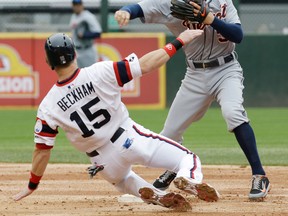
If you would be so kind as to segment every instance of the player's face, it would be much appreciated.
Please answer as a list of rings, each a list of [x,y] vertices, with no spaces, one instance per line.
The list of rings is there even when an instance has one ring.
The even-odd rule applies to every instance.
[[[72,4],[73,12],[77,14],[81,13],[83,9],[83,5],[78,3],[74,4],[76,3]]]

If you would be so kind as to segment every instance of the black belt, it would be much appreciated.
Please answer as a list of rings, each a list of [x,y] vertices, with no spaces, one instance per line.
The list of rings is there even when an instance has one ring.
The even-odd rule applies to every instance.
[[[126,130],[121,127],[119,127],[113,135],[110,140],[113,144],[122,134],[122,133]]]
[[[79,50],[83,49],[87,49],[87,48],[91,47],[91,45],[87,45],[85,46],[75,46],[75,48]]]
[[[119,127],[113,135],[110,140],[113,144],[122,134],[122,133],[126,130],[121,127]],[[86,152],[86,155],[90,157],[94,157],[100,154],[95,150],[91,152],[90,153]]]
[[[216,60],[213,60],[209,62],[193,62],[195,68],[201,68],[216,67],[221,65],[221,64],[218,59],[214,59]],[[224,62],[227,63],[233,60],[234,58],[233,54],[231,54],[225,57],[224,58]]]

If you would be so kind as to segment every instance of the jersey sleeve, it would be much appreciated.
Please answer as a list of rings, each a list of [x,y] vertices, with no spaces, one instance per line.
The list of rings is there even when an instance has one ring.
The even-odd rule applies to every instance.
[[[237,10],[234,5],[232,1],[233,0],[225,0],[223,4],[227,4],[227,8],[226,21],[228,23],[236,23],[241,24],[241,23]],[[221,0],[220,3],[222,2]]]
[[[134,78],[140,77],[142,74],[138,58],[134,53],[132,54],[131,54],[123,60],[122,61],[114,62],[113,63],[113,67],[115,75],[118,85],[122,87],[124,84],[128,82]]]
[[[35,122],[34,133],[34,142],[38,144],[45,144],[45,145],[53,147],[55,142],[56,136],[58,134],[58,130],[56,126],[55,127],[51,126],[47,123],[47,119],[48,120],[43,111],[39,108],[37,113],[36,124]]]
[[[153,23],[164,24],[170,21],[170,20],[166,18],[170,15],[171,11],[170,12],[171,1],[169,0],[156,0],[158,1],[152,0],[142,0],[142,1],[138,3],[142,9],[144,16],[144,18],[140,18],[140,20],[144,23]]]
[[[89,67],[82,69],[91,81],[98,87],[102,90],[106,92],[111,92],[112,96],[112,91],[116,93],[120,92],[124,84],[142,75],[140,64],[137,55],[133,53],[128,56],[124,59],[116,62],[112,61],[101,61],[94,64]]]

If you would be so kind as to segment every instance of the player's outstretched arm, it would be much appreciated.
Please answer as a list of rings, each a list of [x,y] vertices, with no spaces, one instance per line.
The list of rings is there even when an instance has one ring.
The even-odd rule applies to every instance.
[[[179,49],[184,45],[190,42],[194,39],[202,34],[203,34],[203,30],[189,30],[187,29],[178,36],[175,40],[170,43],[169,43],[163,48],[150,52],[143,56],[139,59],[142,74],[145,74],[150,72],[158,68],[167,62],[176,52]]]
[[[28,188],[27,186],[21,191],[12,197],[15,201],[18,201],[27,196],[31,194],[36,190],[41,178],[42,177],[44,173],[50,158],[50,149],[43,149],[35,148],[34,152],[33,153],[32,168],[30,173],[30,177],[28,185]]]

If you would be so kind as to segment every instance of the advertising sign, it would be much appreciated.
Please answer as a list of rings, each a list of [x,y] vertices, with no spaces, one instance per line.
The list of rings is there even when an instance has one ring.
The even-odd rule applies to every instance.
[[[57,79],[55,72],[50,69],[45,61],[45,56],[44,47],[45,39],[51,34],[21,33],[2,33],[0,36],[0,106],[38,106],[43,98],[55,83]],[[102,35],[101,39],[95,40],[95,47],[98,51],[100,56],[100,60],[120,61],[130,54],[135,53],[139,58],[148,52],[164,46],[165,44],[165,35],[161,33],[108,33]],[[123,101],[129,108],[145,108],[158,109],[165,108],[166,98],[165,74],[166,68],[164,66],[159,69],[148,74],[139,79],[136,79],[124,85],[122,93]]]

